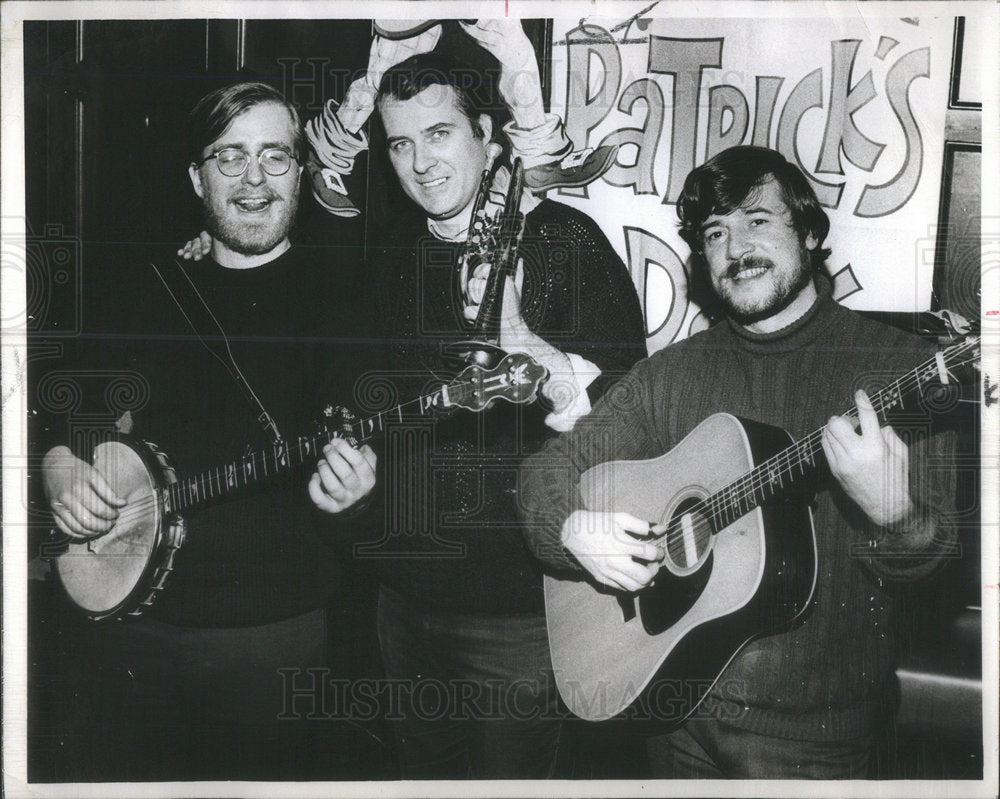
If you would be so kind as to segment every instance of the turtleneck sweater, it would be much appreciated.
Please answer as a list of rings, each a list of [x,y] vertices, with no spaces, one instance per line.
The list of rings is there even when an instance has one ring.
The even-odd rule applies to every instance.
[[[522,469],[521,494],[527,544],[552,569],[584,576],[584,570],[560,542],[561,526],[571,512],[584,506],[576,486],[581,473],[602,460],[654,458],[670,450],[708,416],[720,412],[785,429],[796,441],[852,407],[855,388],[873,389],[892,381],[931,356],[934,349],[921,339],[867,319],[839,305],[831,297],[828,282],[820,280],[817,300],[801,318],[777,332],[761,335],[729,320],[658,352],[638,364],[570,433],[548,443]],[[954,473],[940,464],[953,453],[953,434],[928,430],[927,420],[912,418],[915,428],[901,433],[910,450],[910,490],[916,509],[908,518],[935,525],[933,542],[918,553],[906,548],[906,522],[885,529],[874,526],[832,478],[824,479],[812,505],[817,551],[817,581],[813,605],[791,630],[755,639],[738,653],[698,711],[766,735],[804,740],[839,740],[865,734],[881,708],[885,684],[898,651],[899,585],[927,575],[937,567],[956,538],[948,510],[953,505]],[[723,457],[706,449],[704,458]]]
[[[314,433],[324,403],[350,403],[354,377],[366,368],[350,303],[335,314],[321,298],[338,296],[353,265],[347,257],[328,259],[316,248],[294,247],[269,263],[250,269],[227,269],[208,258],[185,269],[228,336],[228,345],[217,341],[213,351],[200,341],[155,273],[123,249],[122,262],[134,264],[116,285],[116,302],[103,323],[110,334],[88,331],[76,344],[73,357],[95,377],[82,383],[80,406],[95,417],[95,438],[113,435],[113,420],[106,410],[117,402],[129,408],[134,426],[132,436],[155,443],[164,451],[181,479],[218,470],[249,452],[270,451],[271,443],[226,365],[214,357],[226,347],[288,442]],[[340,561],[333,547],[343,523],[341,517],[322,514],[325,523],[319,528],[308,493],[309,466],[264,479],[259,484],[186,512],[186,542],[176,554],[166,587],[143,616],[186,627],[224,628],[256,626],[286,620],[326,606],[341,581]],[[39,449],[63,443],[68,422],[53,415],[34,438]],[[122,385],[139,385],[130,397],[123,388],[116,395],[114,380],[121,374]],[[203,322],[204,336],[217,339]],[[89,451],[78,451],[77,456],[89,461]],[[171,257],[154,253],[154,263]]]

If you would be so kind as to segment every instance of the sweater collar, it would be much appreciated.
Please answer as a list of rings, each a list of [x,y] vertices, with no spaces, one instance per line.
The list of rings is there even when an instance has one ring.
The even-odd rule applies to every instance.
[[[252,285],[272,279],[272,276],[278,276],[283,279],[290,264],[294,263],[296,247],[292,246],[271,260],[246,269],[235,269],[226,267],[220,264],[211,256],[198,263],[181,262],[185,272],[195,280],[210,280],[211,285],[219,288]]]
[[[826,276],[820,276],[815,279],[817,298],[809,309],[795,321],[780,330],[769,333],[757,333],[748,329],[731,318],[727,318],[727,323],[741,345],[748,350],[773,352],[794,350],[812,343],[822,335],[834,318],[839,307],[832,297],[832,283]]]

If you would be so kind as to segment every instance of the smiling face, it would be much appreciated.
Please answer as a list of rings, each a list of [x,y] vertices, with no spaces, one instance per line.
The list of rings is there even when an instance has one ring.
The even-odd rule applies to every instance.
[[[711,214],[700,227],[703,252],[709,267],[712,285],[733,318],[763,333],[779,329],[795,320],[810,307],[816,295],[811,273],[809,251],[819,244],[812,234],[801,237],[794,227],[791,214],[776,183],[769,179],[752,192],[740,207],[725,215]]]
[[[301,167],[293,160],[290,170],[281,176],[268,175],[260,167],[258,156],[264,149],[279,148],[295,153],[295,125],[287,110],[278,103],[266,102],[251,107],[234,118],[228,129],[200,154],[204,158],[226,148],[237,148],[249,156],[248,168],[241,176],[231,177],[221,174],[213,157],[188,169],[195,192],[203,201],[208,229],[213,237],[213,257],[225,266],[253,266],[275,257],[289,247],[288,235],[295,218]]]
[[[390,160],[406,194],[423,209],[430,218],[443,221],[455,217],[471,207],[487,160],[487,147],[492,130],[491,119],[484,114],[478,119],[484,135],[477,137],[470,120],[459,107],[454,88],[434,83],[407,100],[398,100],[387,96],[380,104],[380,111],[387,138]]]

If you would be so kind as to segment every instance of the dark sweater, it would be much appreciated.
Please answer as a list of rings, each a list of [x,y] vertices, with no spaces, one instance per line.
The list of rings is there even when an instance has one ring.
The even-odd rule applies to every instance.
[[[582,572],[582,568],[560,542],[561,525],[571,511],[583,507],[576,487],[579,475],[595,463],[610,459],[647,459],[667,452],[709,414],[724,412],[784,428],[796,440],[824,425],[831,415],[842,413],[853,405],[853,390],[899,377],[934,352],[923,341],[855,314],[832,301],[826,281],[821,281],[821,296],[803,319],[772,335],[757,335],[733,323],[723,323],[657,353],[641,363],[569,435],[548,444],[524,473],[522,500],[531,524],[525,528],[533,550],[554,568]],[[865,733],[879,708],[885,681],[893,663],[898,605],[891,583],[918,578],[932,571],[955,534],[947,513],[953,502],[953,473],[938,466],[951,451],[952,436],[944,434],[919,439],[910,446],[911,490],[920,513],[937,525],[937,538],[929,550],[907,558],[891,553],[893,537],[907,531],[877,529],[834,481],[828,479],[813,504],[818,560],[816,602],[802,624],[789,631],[756,640],[743,649],[724,673],[725,700],[716,688],[706,699],[705,709],[732,724],[773,736],[810,740],[834,740]],[[561,480],[546,479],[542,461],[569,467],[547,471]]]
[[[375,545],[355,551],[372,561],[382,581],[421,608],[462,613],[497,614],[537,613],[543,609],[540,566],[525,546],[517,513],[517,469],[522,458],[556,433],[544,424],[546,410],[538,405],[515,406],[502,402],[483,413],[460,412],[429,425],[422,419],[390,431],[383,463],[385,492]],[[598,366],[603,374],[587,389],[592,402],[646,352],[639,302],[627,270],[593,220],[576,210],[547,200],[527,215],[521,252],[525,261],[522,313],[532,330],[560,350],[580,355]],[[370,284],[379,293],[376,301],[389,351],[388,376],[397,402],[427,391],[439,379],[456,371],[442,358],[441,345],[468,338],[454,294],[454,276],[461,245],[436,239],[428,232],[425,218],[415,215],[397,220],[369,253]]]
[[[210,627],[257,625],[289,618],[325,606],[340,580],[338,561],[325,536],[318,532],[307,490],[310,469],[306,466],[187,515],[187,539],[178,553],[166,588],[145,615],[180,625]],[[274,261],[252,269],[225,269],[209,259],[185,267],[228,335],[235,360],[287,439],[314,433],[320,407],[320,383],[326,382],[334,400],[349,397],[357,367],[345,341],[355,323],[346,316],[352,305],[333,314],[324,299],[338,295],[333,264],[324,263],[315,250],[294,247]],[[198,340],[151,268],[139,261],[115,297],[127,309],[119,322],[106,321],[97,359],[109,376],[124,369],[140,374],[147,397],[133,413],[134,436],[154,442],[167,453],[180,476],[190,476],[239,458],[249,449],[260,450],[270,445],[251,407],[224,366]]]

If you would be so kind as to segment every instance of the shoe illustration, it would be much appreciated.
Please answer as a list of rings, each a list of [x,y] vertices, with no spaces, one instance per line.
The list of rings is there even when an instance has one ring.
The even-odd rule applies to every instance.
[[[525,184],[534,194],[541,194],[551,189],[580,187],[587,185],[603,175],[615,161],[619,149],[617,145],[607,145],[570,152],[557,161],[539,165],[525,170]]]
[[[353,217],[359,215],[360,211],[355,202],[351,199],[343,182],[343,176],[334,170],[321,164],[314,154],[310,151],[305,165],[309,178],[313,194],[319,204],[332,214],[343,217]]]

